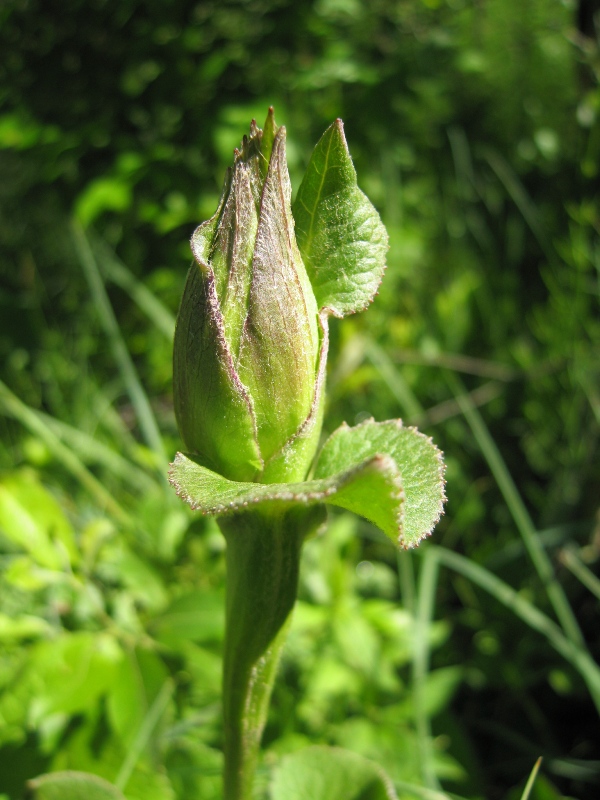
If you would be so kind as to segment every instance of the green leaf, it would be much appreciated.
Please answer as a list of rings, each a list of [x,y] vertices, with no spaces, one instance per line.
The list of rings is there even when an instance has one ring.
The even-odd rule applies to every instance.
[[[32,800],[125,800],[124,795],[114,786],[98,776],[83,772],[71,771],[63,771],[40,776],[27,783],[28,797]]]
[[[190,642],[201,642],[222,641],[224,633],[224,599],[221,592],[203,590],[188,593],[174,599],[167,609],[150,622],[149,629],[153,637],[161,644],[169,648],[178,649]]]
[[[126,652],[114,681],[108,694],[107,703],[108,718],[111,726],[127,749],[131,748],[151,709],[169,676],[163,663],[155,653],[141,648],[135,648]]]
[[[324,133],[314,150],[292,208],[296,226],[296,237],[319,307],[328,309],[337,317],[365,309],[372,300],[382,279],[388,245],[387,233],[375,208],[357,185],[356,173],[346,143],[342,121],[338,119]]]
[[[325,443],[319,455],[314,474],[315,479],[326,480],[333,476],[354,469],[367,460],[377,456],[393,460],[404,494],[402,526],[398,540],[402,547],[412,547],[431,532],[443,512],[444,494],[444,469],[442,454],[431,440],[416,429],[403,427],[401,420],[392,420],[379,423],[371,419],[353,428],[348,427],[345,423],[333,433]],[[363,510],[351,509],[375,522],[366,505]],[[388,535],[392,535],[389,529],[380,526]],[[376,499],[370,498],[369,505]]]
[[[208,515],[224,515],[254,508],[263,508],[268,505],[283,507],[296,504],[311,505],[326,502],[353,511],[367,517],[394,539],[402,528],[402,486],[399,473],[391,458],[377,454],[339,474],[322,479],[296,483],[264,484],[237,482],[231,481],[203,467],[184,454],[178,453],[171,467],[169,480],[179,495],[194,509]]]
[[[60,713],[73,715],[90,712],[95,709],[100,698],[113,685],[123,654],[118,642],[109,634],[80,631],[73,633],[63,633],[52,640],[39,642],[30,651],[27,670],[22,679],[24,683],[22,691],[31,692],[28,715],[31,725],[38,725],[54,714]]]
[[[369,420],[354,428],[343,425],[327,440],[320,454],[313,480],[286,484],[261,484],[230,481],[200,465],[184,454],[178,452],[170,471],[170,481],[179,495],[194,509],[208,515],[223,515],[270,505],[281,505],[328,503],[354,512],[368,519],[402,547],[413,547],[432,530],[443,510],[444,488],[442,455],[430,439],[413,428],[404,428],[400,419],[379,423]]]
[[[73,564],[77,562],[78,556],[73,529],[59,504],[46,488],[42,485],[33,471],[26,469],[7,474],[0,482],[0,532],[19,550],[29,552],[39,565],[56,570],[64,568],[66,564]]]
[[[104,580],[108,582],[122,583],[136,602],[143,607],[155,611],[162,610],[168,600],[168,596],[160,575],[153,565],[141,557],[121,539],[109,542],[102,548],[96,569],[99,576]]]
[[[125,212],[132,204],[132,190],[131,179],[114,175],[97,178],[87,185],[78,197],[75,206],[75,217],[85,228],[106,211],[121,213]]]
[[[458,666],[448,666],[429,671],[425,680],[424,699],[424,707],[427,715],[430,719],[445,710],[458,689],[464,677],[464,672],[462,668]]]
[[[23,639],[37,638],[52,631],[50,624],[45,620],[39,617],[32,615],[20,615],[14,618],[0,611],[0,643],[14,642]]]
[[[99,746],[97,740],[97,717],[73,727],[69,736],[62,740],[60,748],[55,751],[53,764],[59,769],[83,771],[97,775],[116,784],[117,778],[130,756],[131,748],[125,749],[115,736],[104,736]],[[175,800],[175,794],[165,770],[157,767],[156,758],[149,754],[140,757],[122,789],[128,800]],[[118,793],[119,800],[123,800],[122,795]]]
[[[322,746],[316,746],[307,748],[286,757],[275,771],[270,790],[270,800],[397,800],[397,796],[389,778],[378,765],[348,750]]]

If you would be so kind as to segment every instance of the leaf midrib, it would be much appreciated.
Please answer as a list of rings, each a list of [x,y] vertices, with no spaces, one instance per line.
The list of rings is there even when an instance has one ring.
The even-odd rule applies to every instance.
[[[310,223],[307,237],[307,241],[304,249],[308,258],[310,258],[312,248],[314,220],[316,212],[316,209],[320,201],[321,196],[326,174],[327,173],[331,147],[333,142],[333,131],[327,147],[324,167],[321,176],[321,180],[315,201],[312,212],[301,199],[300,201],[309,214],[310,218]],[[315,170],[318,172],[315,165]]]

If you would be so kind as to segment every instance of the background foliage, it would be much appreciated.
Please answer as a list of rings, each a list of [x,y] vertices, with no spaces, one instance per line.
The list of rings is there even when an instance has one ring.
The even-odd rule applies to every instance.
[[[400,416],[431,434],[446,452],[449,507],[433,539],[413,554],[399,554],[367,523],[340,514],[325,536],[306,545],[299,602],[268,725],[259,792],[276,794],[283,757],[309,743],[339,744],[382,763],[404,799],[443,789],[467,798],[517,798],[537,755],[546,758],[533,797],[595,797],[598,791],[598,613],[600,357],[598,168],[600,151],[600,64],[593,3],[552,0],[319,0],[177,0],[168,4],[133,0],[6,0],[0,7],[0,433],[0,798],[20,799],[27,780],[47,770],[90,770],[116,784],[129,800],[216,799],[220,793],[220,662],[224,581],[223,542],[214,524],[189,514],[165,484],[165,464],[178,447],[171,397],[171,331],[190,256],[187,241],[194,226],[214,212],[225,167],[253,115],[261,122],[270,104],[288,129],[291,179],[296,189],[314,143],[333,118],[342,117],[362,188],[377,205],[391,236],[387,275],[370,312],[333,325],[327,426]]]

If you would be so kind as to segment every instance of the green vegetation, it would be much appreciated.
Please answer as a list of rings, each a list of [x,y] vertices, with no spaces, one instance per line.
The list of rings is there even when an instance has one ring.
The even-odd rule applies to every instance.
[[[221,675],[224,623],[225,543],[214,522],[186,509],[166,483],[167,463],[181,446],[173,413],[171,357],[174,321],[191,257],[188,236],[217,207],[223,172],[251,117],[260,121],[271,104],[287,127],[291,179],[295,197],[314,143],[334,118],[343,118],[361,188],[375,204],[390,234],[387,273],[369,313],[331,322],[326,435],[347,423],[400,418],[433,436],[446,454],[448,506],[433,538],[413,553],[400,553],[372,524],[341,511],[332,512],[329,533],[305,543],[299,596],[274,691],[256,782],[256,797],[292,800],[298,774],[314,780],[324,772],[322,745],[335,745],[346,782],[324,786],[331,796],[382,797],[392,783],[400,800],[457,796],[474,800],[519,800],[538,756],[545,757],[529,798],[596,798],[600,779],[598,744],[598,513],[600,401],[599,228],[600,101],[598,44],[587,21],[577,32],[577,8],[557,0],[417,1],[316,0],[308,3],[268,0],[155,4],[137,2],[7,0],[0,10],[0,635],[0,798],[68,798],[65,770],[97,774],[87,795],[132,800],[221,799]],[[53,781],[27,782],[46,772],[63,772]]]

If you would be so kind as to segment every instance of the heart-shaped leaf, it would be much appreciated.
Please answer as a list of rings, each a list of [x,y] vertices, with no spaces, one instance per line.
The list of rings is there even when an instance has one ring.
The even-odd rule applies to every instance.
[[[296,237],[319,307],[328,309],[338,318],[363,309],[372,301],[383,276],[388,245],[387,232],[375,208],[358,187],[356,173],[347,147],[342,121],[338,119],[325,132],[315,147],[302,182],[292,207],[296,228]]]

